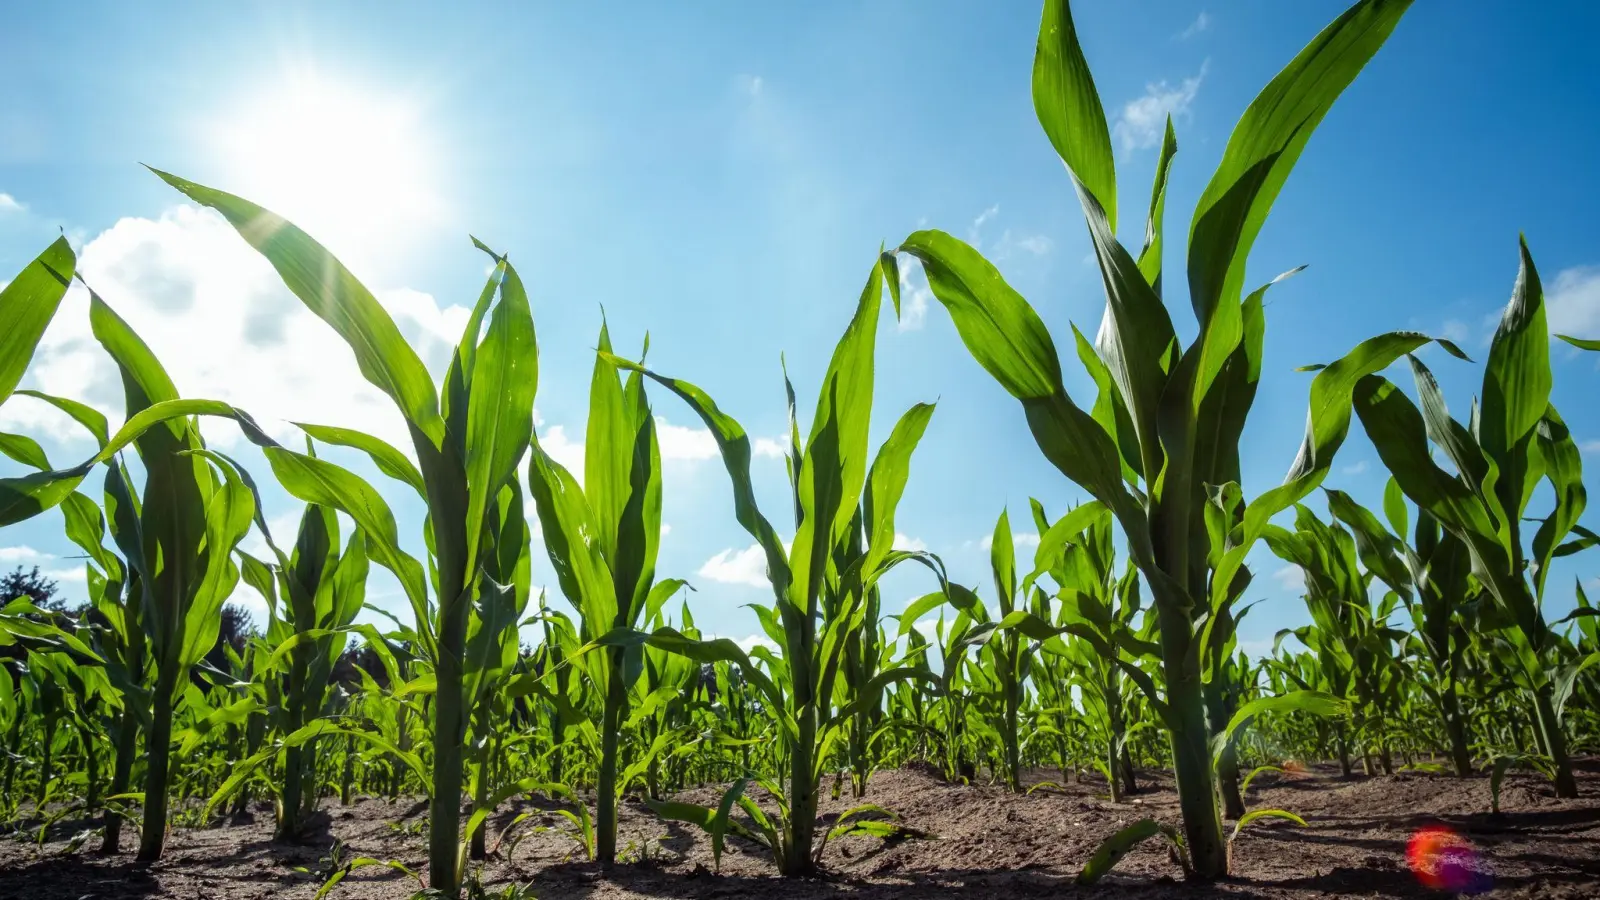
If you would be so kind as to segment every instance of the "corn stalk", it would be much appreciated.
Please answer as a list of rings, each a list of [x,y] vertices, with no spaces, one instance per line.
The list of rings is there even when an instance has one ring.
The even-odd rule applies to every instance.
[[[1054,343],[1035,311],[974,248],[940,231],[916,231],[897,248],[921,261],[934,296],[945,306],[974,359],[1023,405],[1030,429],[1046,459],[1112,511],[1128,540],[1130,555],[1151,588],[1157,614],[1166,691],[1157,708],[1171,736],[1187,844],[1198,877],[1224,875],[1228,861],[1216,805],[1202,677],[1205,629],[1225,612],[1244,558],[1268,519],[1318,485],[1348,430],[1349,414],[1327,400],[1346,395],[1355,377],[1385,367],[1401,354],[1429,341],[1421,334],[1397,333],[1370,340],[1314,381],[1306,440],[1283,485],[1251,502],[1241,525],[1212,565],[1204,516],[1208,488],[1239,482],[1239,441],[1261,372],[1265,286],[1243,296],[1247,255],[1279,191],[1317,124],[1382,44],[1410,4],[1404,0],[1363,0],[1322,31],[1255,99],[1236,128],[1194,214],[1188,249],[1189,293],[1199,331],[1193,343],[1183,348],[1162,297],[1162,225],[1167,173],[1177,146],[1170,123],[1162,146],[1142,249],[1136,258],[1116,239],[1117,191],[1109,128],[1065,0],[1047,0],[1034,64],[1033,93],[1039,120],[1076,188],[1105,285],[1107,306],[1096,347],[1078,335],[1079,355],[1101,391],[1093,410],[1085,412],[1068,396]]]

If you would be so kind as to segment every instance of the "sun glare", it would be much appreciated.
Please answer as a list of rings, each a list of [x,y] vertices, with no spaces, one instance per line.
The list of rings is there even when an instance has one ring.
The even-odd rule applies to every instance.
[[[332,249],[369,257],[384,254],[441,213],[435,179],[435,159],[418,103],[403,96],[368,93],[348,85],[309,75],[292,76],[245,100],[216,129],[217,146],[225,161],[229,189],[295,222]]]

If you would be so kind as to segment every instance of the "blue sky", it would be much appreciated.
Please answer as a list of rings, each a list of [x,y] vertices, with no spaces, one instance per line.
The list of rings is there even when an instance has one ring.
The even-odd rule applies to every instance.
[[[143,162],[246,195],[293,218],[340,253],[388,306],[437,372],[485,273],[468,232],[511,254],[532,290],[541,345],[540,434],[559,453],[580,454],[592,351],[603,305],[619,346],[635,348],[649,330],[655,367],[702,385],[757,438],[783,432],[782,352],[807,405],[878,247],[922,226],[941,228],[979,243],[1063,341],[1097,324],[1104,301],[1077,202],[1034,117],[1027,87],[1039,13],[1033,4],[879,3],[790,6],[665,5],[489,4],[448,12],[434,4],[172,4],[159,13],[115,3],[89,4],[70,19],[41,4],[8,13],[9,49],[0,62],[0,273],[14,272],[61,230],[74,240],[91,283],[155,346],[185,394],[233,401],[268,421],[294,417],[395,433],[399,419],[357,376],[346,351],[215,218],[196,212],[137,164]],[[1318,130],[1252,253],[1252,283],[1302,263],[1311,267],[1271,295],[1265,381],[1245,438],[1245,491],[1252,496],[1279,480],[1299,444],[1309,381],[1295,366],[1331,360],[1378,331],[1408,327],[1456,338],[1479,362],[1515,275],[1517,231],[1526,232],[1559,325],[1600,335],[1600,176],[1592,165],[1600,87],[1586,63],[1600,14],[1591,4],[1419,4]],[[1078,27],[1114,128],[1121,192],[1136,209],[1147,195],[1159,122],[1172,113],[1180,142],[1168,202],[1169,266],[1178,269],[1191,208],[1249,99],[1345,4],[1339,2],[1127,3],[1076,3]],[[912,302],[905,321],[882,324],[874,440],[914,401],[939,400],[898,517],[906,541],[941,554],[958,580],[990,590],[984,539],[1006,505],[1020,531],[1031,495],[1055,514],[1084,495],[1041,460],[1016,406],[970,359],[941,308]],[[667,454],[665,537],[659,574],[690,578],[696,619],[707,630],[739,639],[759,631],[743,603],[769,599],[734,521],[725,474],[685,406],[657,395]],[[89,339],[80,296],[65,303],[26,382],[120,411],[115,375]],[[1594,467],[1600,464],[1596,363],[1558,348],[1555,398]],[[1244,627],[1254,648],[1306,618],[1287,572],[1261,548],[1253,558],[1262,605]],[[75,571],[54,512],[0,535],[0,563]],[[39,435],[57,461],[88,454],[88,443],[25,397],[0,410],[0,426]],[[1329,482],[1375,504],[1386,476],[1357,428]],[[1482,369],[1435,355],[1454,408],[1465,411]],[[774,519],[786,509],[781,460],[758,457],[761,495]],[[1592,579],[1600,564],[1580,556],[1553,579],[1550,610],[1567,608],[1574,574]],[[930,588],[919,574],[889,584],[887,610]],[[274,488],[267,511],[287,537],[296,506]],[[421,508],[385,484],[408,533],[418,534]],[[387,577],[373,579],[373,598],[398,612],[404,602]],[[1192,333],[1179,278],[1171,280],[1181,330]],[[1126,215],[1125,239],[1135,244],[1141,216]],[[224,447],[238,440],[219,427],[207,433]],[[1074,372],[1076,396],[1092,397],[1087,379]],[[541,557],[535,580],[554,581]]]

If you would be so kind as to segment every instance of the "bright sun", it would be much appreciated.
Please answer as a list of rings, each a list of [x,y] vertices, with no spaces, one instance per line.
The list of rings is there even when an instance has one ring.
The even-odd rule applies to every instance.
[[[369,257],[394,251],[403,238],[441,213],[435,182],[435,155],[417,103],[403,96],[367,93],[348,85],[306,74],[292,75],[239,105],[216,129],[217,150],[225,156],[229,189],[293,221],[334,250]]]

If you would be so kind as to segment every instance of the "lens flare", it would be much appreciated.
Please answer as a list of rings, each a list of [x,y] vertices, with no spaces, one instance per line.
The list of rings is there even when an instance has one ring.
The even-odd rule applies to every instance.
[[[1469,841],[1445,825],[1427,826],[1414,833],[1408,844],[1407,855],[1409,866],[1421,884],[1430,889],[1460,893],[1474,894],[1487,891],[1491,884],[1489,873]]]

